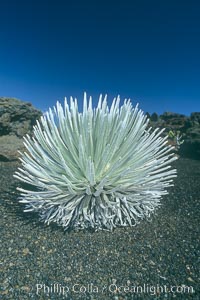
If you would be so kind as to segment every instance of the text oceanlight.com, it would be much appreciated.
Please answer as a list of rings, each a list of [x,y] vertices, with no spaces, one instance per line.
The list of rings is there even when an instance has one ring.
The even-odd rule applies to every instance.
[[[120,294],[147,294],[152,295],[172,293],[175,294],[192,294],[195,292],[193,287],[182,284],[178,286],[168,285],[149,285],[151,284],[136,285],[132,284],[128,285],[120,285],[115,284],[105,285],[100,287],[92,283],[84,285],[77,283],[71,286],[63,285],[58,283],[54,283],[49,285],[42,283],[37,283],[36,286],[36,295],[47,294],[47,295],[54,294],[65,296],[69,293],[82,294],[88,293],[93,294],[103,293]]]

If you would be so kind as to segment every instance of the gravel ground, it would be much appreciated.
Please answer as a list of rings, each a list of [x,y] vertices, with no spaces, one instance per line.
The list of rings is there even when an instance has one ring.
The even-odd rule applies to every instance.
[[[12,176],[17,167],[16,163],[1,162],[0,199],[0,299],[92,299],[111,299],[115,300],[126,299],[200,299],[199,282],[199,263],[198,258],[200,253],[199,244],[200,235],[199,230],[199,219],[200,194],[199,190],[200,174],[200,161],[185,159],[179,159],[175,164],[178,170],[178,177],[175,181],[175,186],[170,189],[170,194],[164,197],[162,201],[163,204],[151,221],[144,221],[136,227],[116,229],[112,232],[73,231],[65,232],[58,226],[47,226],[38,221],[37,215],[29,213],[23,213],[23,205],[18,203],[15,189],[17,182]],[[177,290],[173,288],[174,292],[166,290],[173,286],[177,286]],[[189,292],[186,287],[190,287]]]

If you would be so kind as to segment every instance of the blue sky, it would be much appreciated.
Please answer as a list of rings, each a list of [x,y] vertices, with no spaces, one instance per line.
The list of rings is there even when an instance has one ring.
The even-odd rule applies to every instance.
[[[142,109],[151,113],[155,111],[159,113],[166,111],[174,111],[188,115],[194,111],[200,111],[200,1],[170,1],[125,0],[121,1],[67,1],[43,1],[19,1],[0,1],[0,96],[14,97],[31,102],[36,107],[43,110],[54,105],[57,100],[62,102],[65,96],[77,96],[81,106],[82,96],[84,91],[93,96],[95,105],[99,93],[107,93],[110,100],[119,93],[122,98],[131,98],[134,105],[138,101]]]

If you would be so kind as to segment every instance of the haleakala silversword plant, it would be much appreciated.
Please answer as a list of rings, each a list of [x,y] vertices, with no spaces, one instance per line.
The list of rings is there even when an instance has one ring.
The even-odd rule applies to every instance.
[[[65,98],[64,109],[58,101],[56,106],[43,115],[34,127],[33,137],[26,135],[23,142],[27,150],[21,156],[22,167],[15,173],[15,177],[28,184],[29,189],[17,188],[21,193],[20,202],[27,204],[24,212],[31,211],[38,212],[41,219],[47,223],[55,222],[66,228],[84,228],[91,227],[97,229],[105,229],[110,230],[118,226],[134,226],[142,219],[151,215],[160,205],[161,197],[167,193],[167,188],[172,185],[176,172],[170,165],[176,158],[172,151],[173,147],[168,144],[167,137],[161,137],[163,130],[148,128],[148,120],[142,111],[132,105],[130,99],[124,101],[120,107],[120,97],[115,98],[109,108],[107,102],[107,96],[100,95],[97,107],[92,108],[92,97],[88,100],[85,92],[83,103],[83,111],[79,113],[77,99],[70,98],[70,104]]]

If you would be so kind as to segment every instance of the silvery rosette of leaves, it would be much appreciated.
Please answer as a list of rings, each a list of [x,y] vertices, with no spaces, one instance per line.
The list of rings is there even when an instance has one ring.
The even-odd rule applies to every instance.
[[[118,226],[135,226],[141,219],[148,218],[160,205],[160,201],[163,195],[167,194],[167,188],[173,184],[173,179],[176,175],[176,170],[169,165],[177,158],[172,152],[173,147],[168,144],[167,137],[162,137],[163,130],[148,128],[148,119],[138,107],[133,107],[130,100],[125,100],[121,106],[119,96],[113,100],[112,104],[109,108],[107,101],[107,96],[100,95],[97,107],[93,109],[92,98],[88,99],[84,93],[83,108],[81,113],[78,109],[77,99],[70,98],[69,102],[65,98],[64,107],[58,102],[55,107],[44,114],[34,127],[33,136],[26,135],[24,138],[25,152],[21,154],[21,166],[14,176],[29,186],[25,188],[18,188],[21,194],[19,201],[26,204],[25,211],[31,211],[38,212],[42,220],[47,224],[54,222],[66,228],[84,228],[91,227],[97,229],[106,229],[110,230]]]

